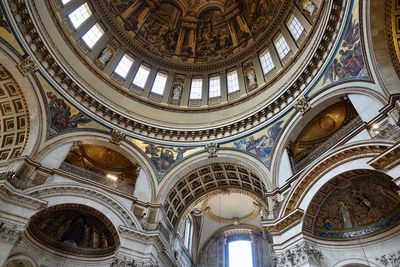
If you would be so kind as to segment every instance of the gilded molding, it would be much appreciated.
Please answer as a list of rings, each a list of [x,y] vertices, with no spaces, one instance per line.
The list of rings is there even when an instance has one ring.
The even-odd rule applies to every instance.
[[[384,152],[369,162],[370,165],[376,169],[381,170],[385,170],[389,169],[400,162],[400,156],[399,158],[400,152],[400,143],[398,143],[398,144]]]
[[[296,209],[287,215],[276,222],[272,223],[268,223],[264,226],[267,231],[273,234],[279,234],[291,227],[299,221],[302,217],[304,213],[304,211],[300,209]]]

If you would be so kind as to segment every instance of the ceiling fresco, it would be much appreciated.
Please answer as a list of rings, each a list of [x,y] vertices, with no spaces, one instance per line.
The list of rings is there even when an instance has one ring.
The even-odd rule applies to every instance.
[[[351,16],[349,16],[340,41],[336,49],[336,53],[331,60],[315,86],[307,94],[312,95],[316,93],[320,90],[328,86],[345,81],[353,81],[357,80],[366,81],[371,81],[367,62],[364,55],[365,51],[363,46],[361,18],[360,19],[359,4],[359,0],[352,1],[353,8]]]
[[[156,4],[154,2],[132,0],[128,1],[108,1],[108,7],[116,22],[121,22],[128,38],[134,42],[157,56],[187,63],[205,63],[225,58],[242,51],[263,33],[271,27],[276,17],[285,6],[283,1],[275,0],[253,0],[249,1],[239,0],[218,1],[196,0],[186,1],[182,0],[162,1]]]
[[[326,184],[314,197],[311,204],[309,206],[305,220],[305,230],[310,232],[314,235],[322,238],[337,239],[347,239],[356,236],[361,236],[370,234],[391,226],[399,222],[400,218],[400,198],[397,193],[398,187],[386,177],[381,174],[372,174],[365,171],[364,173],[348,173],[335,178]]]
[[[353,119],[357,114],[354,108],[351,104],[344,100],[332,105],[321,112],[312,119],[304,128],[304,129],[296,139],[290,146],[290,151],[295,162],[298,163],[313,151],[321,146],[321,145]]]
[[[133,162],[114,150],[103,146],[91,144],[84,144],[79,142],[73,146],[66,158],[62,168],[70,172],[80,174],[90,179],[130,194],[133,194],[135,185],[139,170],[140,170],[139,165]]]
[[[34,215],[29,226],[28,230],[37,240],[65,253],[83,256],[104,256],[114,252],[119,245],[118,234],[110,221],[106,217],[96,210],[87,206],[75,204],[65,204],[52,207]]]

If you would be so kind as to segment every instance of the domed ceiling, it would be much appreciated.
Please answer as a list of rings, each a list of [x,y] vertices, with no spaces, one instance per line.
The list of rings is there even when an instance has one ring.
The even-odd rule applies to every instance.
[[[203,0],[146,1],[98,1],[96,2],[104,10],[111,11],[105,13],[113,24],[119,26],[120,32],[134,45],[132,49],[140,49],[144,47],[144,51],[154,57],[159,57],[177,63],[208,63],[225,60],[244,51],[256,41],[260,36],[264,36],[272,30],[280,19],[279,15],[283,12],[289,1],[269,0],[253,0],[249,1],[239,0],[217,1]]]
[[[331,52],[345,14],[346,3],[338,0],[326,1],[300,0],[238,0],[220,1],[195,0],[103,1],[98,0],[88,1],[52,1],[34,2],[33,16],[26,17],[27,12],[16,15],[27,7],[22,3],[16,8],[15,14],[22,24],[30,24],[33,18],[37,23],[21,27],[22,32],[31,27],[37,27],[43,38],[32,38],[27,42],[36,42],[30,46],[37,49],[35,56],[47,72],[46,77],[54,84],[61,95],[106,125],[122,131],[126,134],[159,140],[163,142],[207,142],[245,133],[256,125],[269,123],[275,115],[283,113],[312,81]]]

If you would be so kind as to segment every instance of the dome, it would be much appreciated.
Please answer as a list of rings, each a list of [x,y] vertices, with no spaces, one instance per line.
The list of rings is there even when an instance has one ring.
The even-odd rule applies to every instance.
[[[174,1],[93,1],[82,3],[66,1],[49,2],[50,9],[45,8],[38,10],[38,17],[43,21],[54,21],[42,25],[47,32],[51,33],[54,44],[47,47],[57,61],[48,65],[63,94],[107,125],[111,125],[121,131],[138,136],[155,138],[163,142],[185,141],[206,142],[246,133],[248,127],[266,123],[285,110],[311,81],[317,67],[327,55],[335,39],[342,14],[342,5],[337,1],[330,2],[258,0],[250,1]],[[38,49],[37,57],[45,59],[49,54]],[[56,67],[59,61],[62,66]]]

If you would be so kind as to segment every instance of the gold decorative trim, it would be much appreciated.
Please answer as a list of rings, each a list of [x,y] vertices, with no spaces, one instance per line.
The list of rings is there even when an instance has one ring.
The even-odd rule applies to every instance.
[[[264,226],[268,232],[272,233],[273,234],[279,234],[291,227],[303,217],[304,211],[300,209],[296,209],[288,214],[284,217],[278,221],[272,224],[268,224]]]
[[[387,150],[369,162],[370,165],[376,169],[381,170],[385,170],[389,169],[400,162],[400,143],[398,143],[398,144]]]

